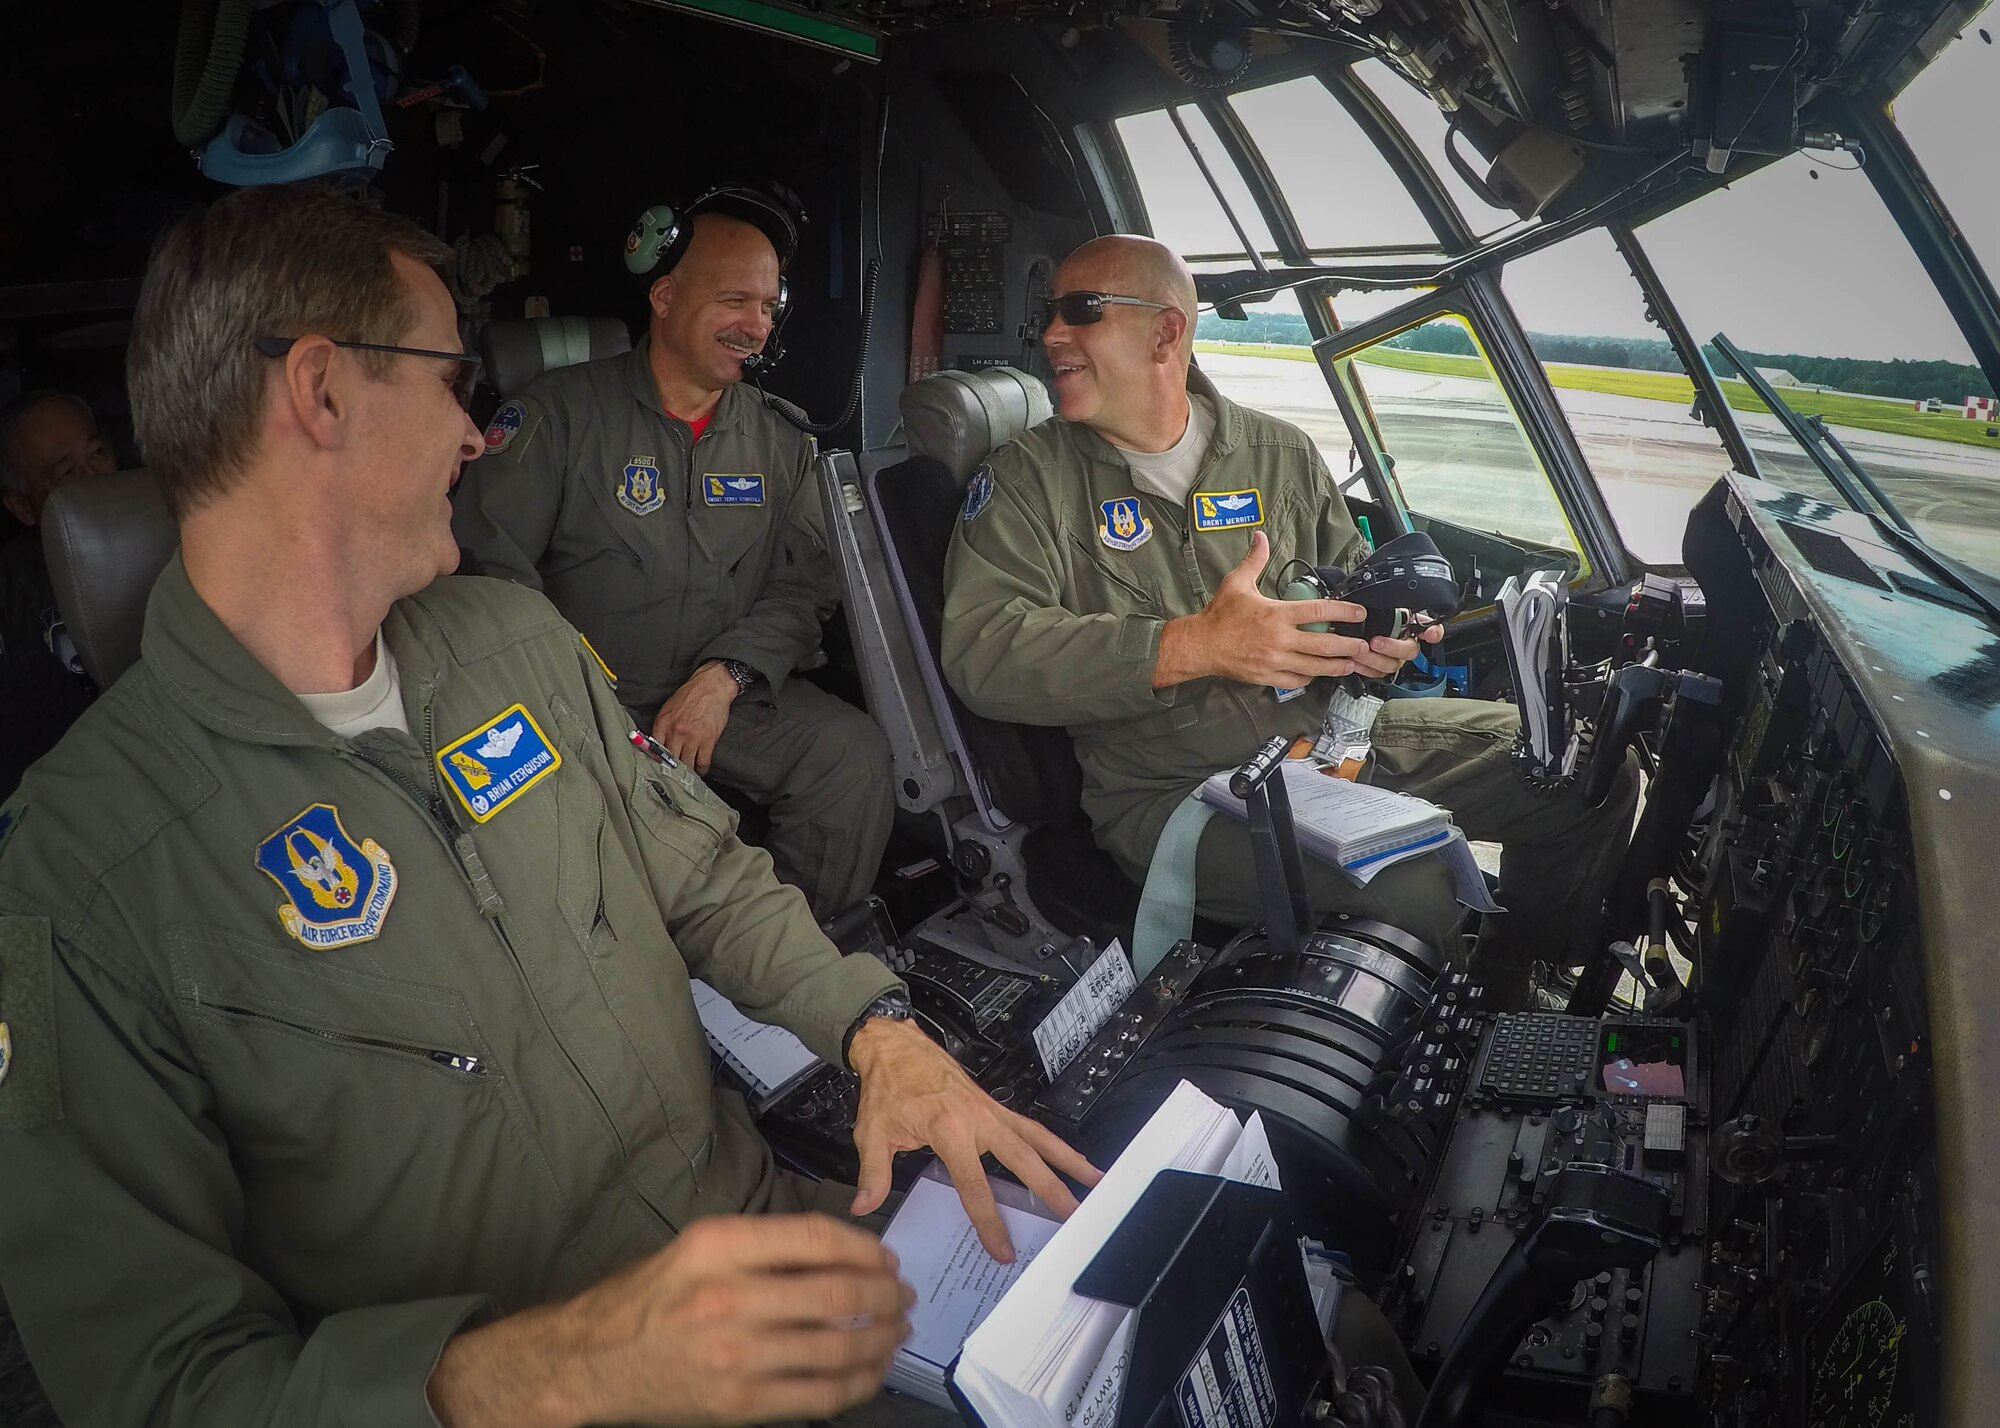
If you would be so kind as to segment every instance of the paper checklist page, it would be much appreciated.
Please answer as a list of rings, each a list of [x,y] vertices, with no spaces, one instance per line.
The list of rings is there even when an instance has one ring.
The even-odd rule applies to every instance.
[[[1045,1074],[1053,1081],[1136,988],[1134,972],[1120,942],[1115,938],[1036,1028],[1033,1037]]]
[[[691,990],[705,1034],[716,1051],[751,1083],[754,1094],[762,1096],[779,1088],[819,1062],[817,1057],[792,1032],[747,1018],[727,998],[700,979],[691,980]]]
[[[1075,1294],[1070,1286],[1163,1167],[1217,1173],[1242,1136],[1237,1116],[1185,1081],[1179,1084],[986,1319],[966,1341],[956,1377],[961,1392],[988,1424],[1094,1427],[1111,1421],[1121,1388],[1132,1314],[1128,1309]]]
[[[966,1339],[1012,1286],[1058,1229],[1060,1221],[1002,1201],[998,1209],[1016,1256],[1011,1264],[998,1263],[986,1252],[951,1183],[927,1176],[915,1180],[882,1240],[897,1255],[902,1279],[916,1290],[918,1299],[910,1315],[912,1334],[899,1350],[891,1384],[941,1406],[949,1406],[943,1373]]]

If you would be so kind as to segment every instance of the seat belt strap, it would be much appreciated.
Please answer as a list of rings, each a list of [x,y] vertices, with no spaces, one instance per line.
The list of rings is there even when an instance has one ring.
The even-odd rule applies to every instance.
[[[1176,808],[1163,829],[1151,859],[1134,924],[1133,967],[1135,976],[1143,980],[1178,942],[1191,938],[1195,913],[1197,850],[1203,830],[1217,810],[1200,800],[1196,790]]]

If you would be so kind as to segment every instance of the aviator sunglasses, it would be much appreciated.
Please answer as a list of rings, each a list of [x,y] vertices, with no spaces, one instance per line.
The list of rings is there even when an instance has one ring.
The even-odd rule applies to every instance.
[[[1094,324],[1104,319],[1106,305],[1128,305],[1163,311],[1172,309],[1174,305],[1123,295],[1091,291],[1073,291],[1042,299],[1042,325],[1045,330],[1058,316],[1070,327]]]
[[[375,343],[329,339],[334,346],[349,349],[393,353],[446,360],[458,364],[451,382],[453,394],[462,408],[469,408],[483,364],[478,356],[461,352],[451,352]],[[266,357],[283,358],[300,338],[260,337],[252,340],[255,348]]]

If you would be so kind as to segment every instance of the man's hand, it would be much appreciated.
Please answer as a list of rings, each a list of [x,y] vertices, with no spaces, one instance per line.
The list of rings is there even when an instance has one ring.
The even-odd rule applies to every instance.
[[[860,1217],[882,1205],[891,1187],[892,1153],[930,1146],[944,1165],[988,1254],[1002,1263],[1015,1257],[980,1159],[988,1152],[1064,1219],[1078,1203],[1050,1166],[1088,1186],[1096,1184],[1102,1173],[1046,1127],[1001,1107],[979,1088],[952,1057],[910,1022],[878,1018],[865,1022],[850,1042],[849,1061],[862,1080],[854,1139],[861,1158],[858,1191],[850,1212]]]
[[[1245,684],[1297,688],[1318,677],[1355,673],[1374,678],[1390,678],[1416,651],[1415,641],[1380,638],[1373,641],[1307,631],[1299,627],[1319,622],[1355,623],[1367,619],[1365,609],[1340,600],[1275,600],[1262,595],[1257,583],[1271,556],[1268,539],[1262,530],[1253,532],[1251,548],[1242,562],[1225,577],[1206,606],[1195,614],[1166,622],[1152,683],[1154,688],[1163,688],[1203,676],[1222,676]]]
[[[663,703],[653,723],[652,737],[683,763],[690,765],[698,774],[707,775],[716,745],[727,723],[729,710],[740,690],[735,680],[718,661],[701,666]]]
[[[898,1281],[895,1257],[868,1233],[823,1215],[714,1217],[696,1222],[664,1248],[562,1303],[530,1310],[461,1334],[448,1342],[427,1387],[431,1406],[443,1428],[568,1428],[589,1423],[636,1422],[664,1425],[728,1425],[829,1417],[878,1393],[897,1347],[906,1337],[914,1292]]]

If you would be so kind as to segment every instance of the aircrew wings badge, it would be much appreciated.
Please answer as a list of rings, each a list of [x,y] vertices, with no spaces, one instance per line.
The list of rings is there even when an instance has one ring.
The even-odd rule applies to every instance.
[[[495,413],[484,434],[485,453],[493,455],[504,453],[518,434],[526,412],[520,401],[510,400],[501,406]]]
[[[704,500],[708,506],[762,506],[765,501],[765,477],[760,473],[708,473],[704,478]]]
[[[484,823],[562,765],[561,754],[548,742],[526,706],[518,703],[447,746],[438,755],[437,764],[446,781],[476,822]]]
[[[1199,531],[1214,531],[1262,526],[1265,517],[1260,493],[1256,488],[1223,492],[1195,492],[1191,498],[1195,528]]]
[[[1152,522],[1142,514],[1139,497],[1133,496],[1101,502],[1102,522],[1099,533],[1104,544],[1116,550],[1131,551],[1146,543],[1153,533]]]
[[[306,946],[324,950],[375,939],[379,934],[396,891],[398,875],[385,849],[370,837],[356,843],[343,827],[337,807],[315,803],[292,818],[257,847],[254,863],[276,883],[288,900],[276,909],[285,931]]]
[[[623,469],[622,480],[617,492],[618,502],[635,515],[647,515],[659,510],[664,503],[665,498],[659,471],[652,455],[633,455]]]

